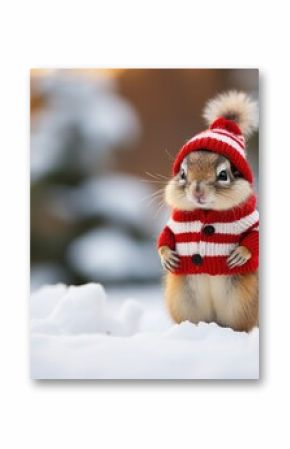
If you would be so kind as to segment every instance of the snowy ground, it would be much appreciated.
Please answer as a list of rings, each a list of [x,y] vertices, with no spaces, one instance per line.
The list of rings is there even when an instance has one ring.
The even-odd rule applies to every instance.
[[[259,375],[259,331],[255,328],[250,334],[235,332],[230,329],[221,328],[214,323],[210,324],[201,323],[197,326],[187,322],[177,325],[173,324],[168,317],[163,305],[161,288],[156,286],[136,289],[111,289],[106,292],[100,284],[89,284],[79,287],[68,287],[62,284],[51,286],[45,286],[31,295],[30,307],[31,321],[31,376],[35,379],[257,379]]]

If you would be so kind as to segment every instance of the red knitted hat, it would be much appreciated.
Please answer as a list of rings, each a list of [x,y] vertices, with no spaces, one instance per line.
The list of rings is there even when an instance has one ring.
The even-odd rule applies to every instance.
[[[185,157],[193,151],[202,150],[206,150],[221,154],[228,158],[235,167],[242,175],[246,179],[251,183],[253,182],[253,174],[250,166],[246,158],[245,147],[245,139],[240,128],[243,128],[244,134],[249,135],[257,126],[257,104],[243,93],[235,91],[220,95],[216,98],[208,103],[204,115],[211,123],[208,129],[196,135],[187,142],[179,151],[173,165],[173,174],[174,176],[179,172],[181,164]]]

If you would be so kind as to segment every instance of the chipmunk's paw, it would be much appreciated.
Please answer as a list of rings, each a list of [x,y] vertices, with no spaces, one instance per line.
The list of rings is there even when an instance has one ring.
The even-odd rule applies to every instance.
[[[161,261],[162,266],[164,270],[172,272],[178,267],[179,263],[179,257],[176,251],[172,250],[168,247],[164,246],[159,249],[159,253]]]
[[[231,269],[232,268],[243,265],[244,264],[251,258],[251,252],[244,246],[238,246],[230,255],[227,260],[228,265]]]

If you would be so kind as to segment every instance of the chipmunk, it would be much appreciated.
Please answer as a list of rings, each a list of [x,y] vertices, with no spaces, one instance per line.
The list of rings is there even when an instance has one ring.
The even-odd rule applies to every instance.
[[[240,331],[249,331],[258,324],[258,275],[259,217],[256,208],[256,196],[253,189],[253,174],[245,154],[245,137],[249,137],[258,125],[258,117],[257,104],[243,92],[232,91],[221,94],[206,104],[204,116],[210,126],[207,130],[196,135],[181,148],[173,164],[173,177],[165,187],[165,201],[172,209],[171,217],[158,238],[158,250],[162,265],[167,272],[165,281],[165,295],[167,307],[173,320],[178,323],[187,320],[196,323],[202,321],[211,322]]]

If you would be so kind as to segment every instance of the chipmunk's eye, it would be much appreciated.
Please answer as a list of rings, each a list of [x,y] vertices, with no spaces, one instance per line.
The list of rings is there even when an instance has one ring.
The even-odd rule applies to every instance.
[[[226,170],[222,170],[222,171],[218,173],[217,178],[217,180],[222,181],[227,181],[228,179],[228,175]]]
[[[182,169],[180,173],[180,179],[182,180],[186,180],[186,175],[184,169]]]

